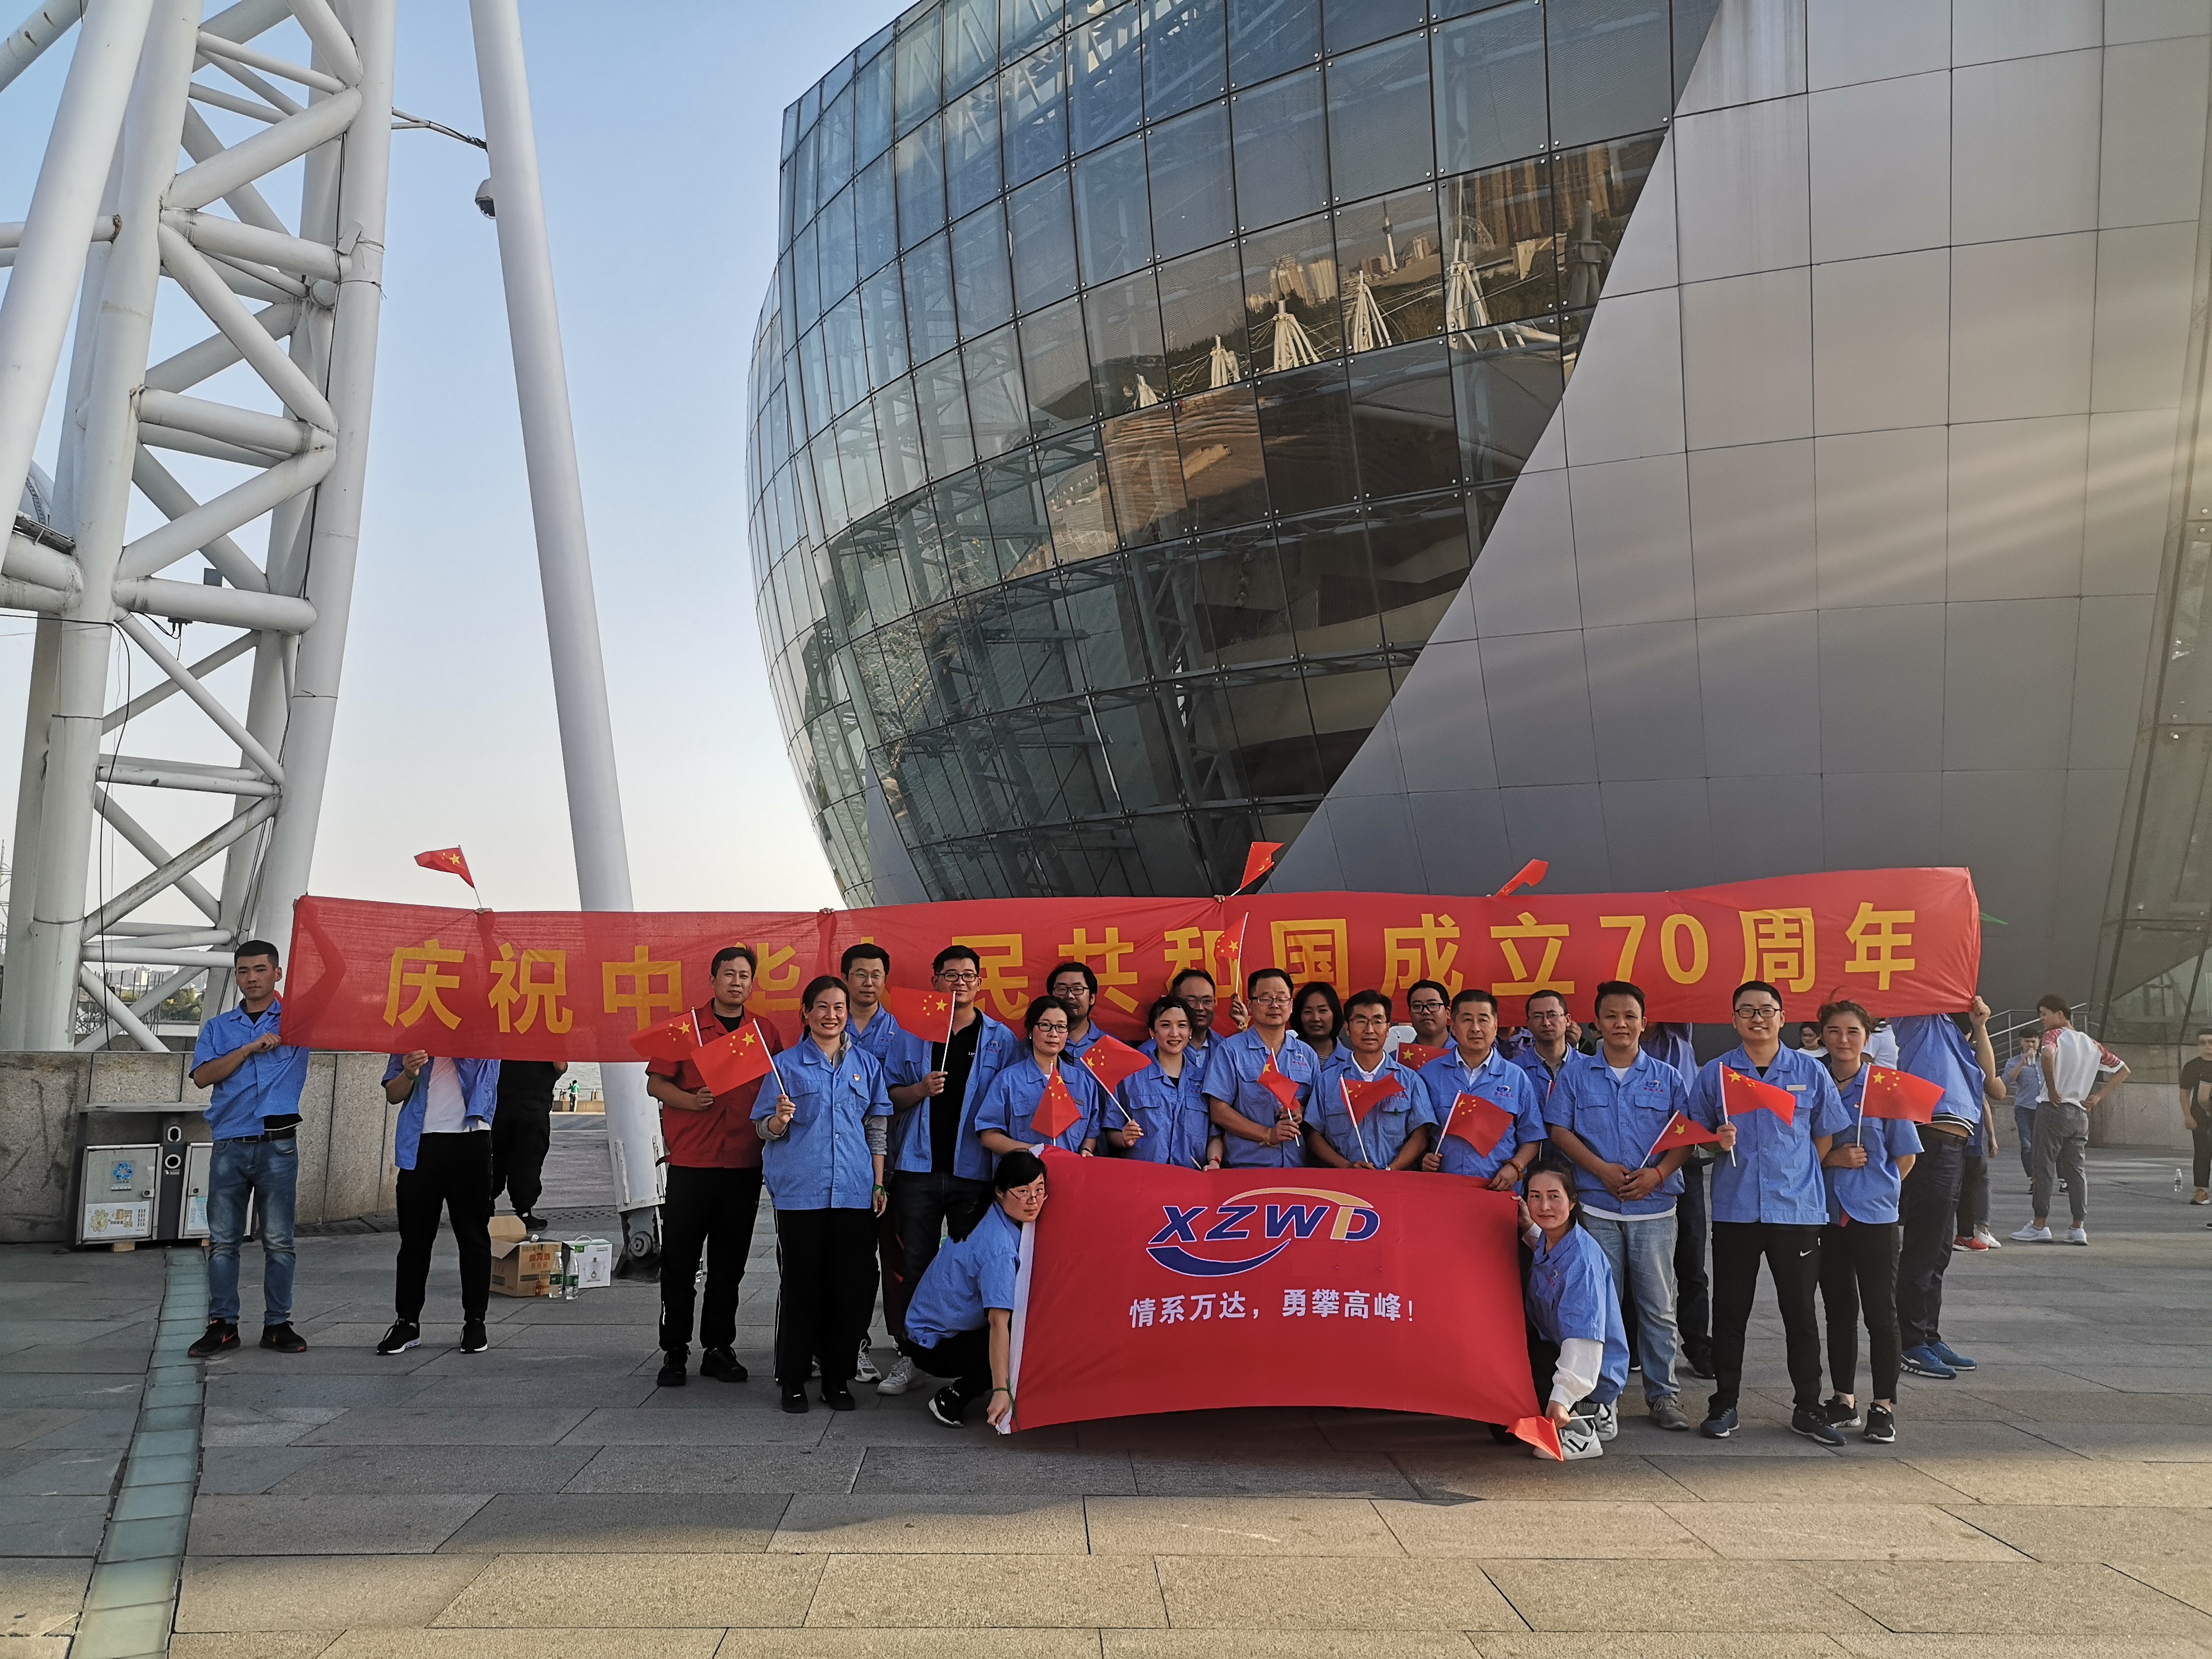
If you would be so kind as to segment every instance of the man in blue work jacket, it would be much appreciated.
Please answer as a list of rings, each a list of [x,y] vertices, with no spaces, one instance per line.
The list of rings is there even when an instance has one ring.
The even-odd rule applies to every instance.
[[[398,1170],[397,1208],[400,1240],[395,1277],[395,1322],[376,1347],[380,1355],[398,1354],[416,1346],[431,1256],[442,1212],[449,1218],[459,1253],[464,1317],[460,1352],[470,1355],[484,1351],[490,1274],[489,1224],[492,1213],[490,1131],[495,1115],[499,1060],[434,1057],[420,1050],[389,1056],[383,1079],[386,1102],[401,1107],[395,1126],[394,1161]]]
[[[191,1080],[213,1092],[204,1109],[213,1141],[206,1201],[211,1249],[207,1261],[210,1323],[188,1352],[201,1359],[239,1347],[239,1258],[249,1198],[258,1200],[264,1259],[262,1347],[289,1353],[303,1352],[307,1346],[290,1324],[295,1266],[295,1231],[299,1103],[310,1060],[307,1048],[281,1043],[281,958],[275,945],[253,939],[237,947],[234,968],[239,1005],[204,1022],[196,1042]]]

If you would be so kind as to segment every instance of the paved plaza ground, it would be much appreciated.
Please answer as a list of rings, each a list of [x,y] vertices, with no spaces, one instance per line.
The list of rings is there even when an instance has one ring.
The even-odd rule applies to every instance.
[[[1754,1325],[1743,1434],[1730,1443],[1656,1431],[1632,1408],[1601,1462],[1560,1468],[1453,1420],[1350,1411],[1242,1410],[1100,1422],[1001,1437],[931,1422],[921,1390],[890,1401],[862,1388],[857,1413],[784,1415],[766,1378],[775,1282],[766,1228],[746,1281],[738,1350],[755,1381],[656,1389],[653,1287],[620,1285],[567,1304],[493,1299],[490,1351],[462,1357],[451,1243],[441,1249],[422,1349],[380,1359],[395,1239],[374,1234],[302,1239],[298,1293],[307,1356],[246,1351],[205,1367],[204,1410],[175,1355],[196,1323],[194,1258],[177,1255],[168,1330],[155,1334],[172,1253],[0,1252],[0,1659],[58,1659],[83,1618],[75,1659],[146,1651],[176,1545],[185,1545],[169,1650],[182,1659],[625,1659],[625,1656],[1049,1656],[1054,1659],[1454,1655],[2212,1655],[2212,1231],[2172,1188],[2172,1155],[2094,1154],[2091,1249],[2023,1246],[1954,1260],[1945,1334],[1981,1367],[1956,1383],[1906,1382],[1897,1445],[1827,1451],[1788,1435],[1779,1329],[1767,1302]],[[563,1124],[554,1197],[592,1201],[589,1127]],[[2000,1232],[2026,1218],[2015,1162],[1997,1180]],[[258,1259],[248,1250],[249,1343]]]

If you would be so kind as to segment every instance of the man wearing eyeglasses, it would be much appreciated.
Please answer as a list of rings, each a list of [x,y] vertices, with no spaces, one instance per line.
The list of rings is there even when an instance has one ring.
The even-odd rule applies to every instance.
[[[1250,1028],[1216,1042],[1202,1088],[1212,1121],[1224,1133],[1224,1168],[1297,1168],[1304,1165],[1304,1119],[1319,1070],[1318,1056],[1290,1027],[1294,990],[1288,975],[1278,968],[1255,969],[1248,977],[1245,990],[1252,1020]],[[1296,1108],[1278,1097],[1266,1080],[1271,1073],[1289,1079]]]
[[[1736,1431],[1746,1335],[1762,1257],[1772,1276],[1784,1329],[1787,1364],[1793,1388],[1792,1431],[1832,1448],[1844,1443],[1823,1409],[1821,1352],[1814,1298],[1819,1271],[1820,1232],[1828,1211],[1820,1165],[1835,1136],[1851,1121],[1822,1060],[1810,1053],[1783,1048],[1783,1000],[1775,986],[1749,981],[1737,988],[1732,1000],[1739,1046],[1700,1069],[1690,1091],[1688,1115],[1720,1134],[1711,1186],[1714,1389],[1700,1433],[1723,1439]],[[1724,1096],[1723,1071],[1731,1071],[1789,1092],[1793,1103],[1788,1123],[1775,1111],[1756,1109],[1731,1117]]]
[[[1419,980],[1408,988],[1407,994],[1410,1026],[1393,1026],[1387,1050],[1395,1060],[1401,1045],[1410,1042],[1440,1052],[1453,1046],[1450,1022],[1450,991],[1434,980]]]
[[[1564,997],[1557,991],[1538,991],[1527,998],[1524,1015],[1528,1041],[1507,1052],[1506,1058],[1528,1073],[1540,1100],[1546,1097],[1566,1061],[1576,1052],[1570,1040],[1571,1023]]]

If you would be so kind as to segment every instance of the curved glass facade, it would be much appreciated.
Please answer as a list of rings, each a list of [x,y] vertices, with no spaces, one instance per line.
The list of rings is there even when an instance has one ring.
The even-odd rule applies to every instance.
[[[778,717],[847,899],[1227,891],[1253,839],[1290,841],[1368,735],[1457,591],[1553,410],[1716,0],[1521,0],[1484,7],[1435,0],[939,0],[868,41],[785,112],[780,261],[757,333],[750,387],[750,547]],[[878,895],[870,864],[870,776],[882,786],[876,845],[895,831],[921,890]]]

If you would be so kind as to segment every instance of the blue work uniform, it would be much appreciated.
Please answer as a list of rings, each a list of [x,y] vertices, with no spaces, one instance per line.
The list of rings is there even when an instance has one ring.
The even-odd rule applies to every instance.
[[[1498,1050],[1508,1062],[1520,1068],[1528,1075],[1540,1103],[1547,1096],[1553,1087],[1555,1075],[1546,1064],[1531,1041],[1517,1045],[1509,1051],[1501,1047]],[[1569,1048],[1562,1062],[1562,1069],[1579,1057],[1577,1050]]]
[[[847,1034],[852,1044],[873,1056],[884,1068],[888,1085],[896,1086],[915,1081],[927,1070],[928,1045],[905,1030],[886,1006],[880,1005],[865,1029],[848,1023]]]
[[[247,1056],[228,1077],[214,1085],[204,1113],[209,1122],[210,1138],[216,1140],[259,1136],[269,1119],[295,1120],[309,1063],[310,1050],[304,1047],[281,1045],[272,1050]],[[237,1006],[207,1020],[199,1030],[191,1069],[232,1053],[280,1027],[282,1000],[274,1000],[258,1017]]]
[[[1568,1340],[1594,1340],[1602,1344],[1603,1354],[1598,1383],[1585,1398],[1595,1404],[1610,1404],[1618,1399],[1627,1381],[1629,1356],[1620,1296],[1607,1258],[1596,1241],[1579,1226],[1571,1226],[1555,1246],[1538,1235],[1528,1272],[1526,1305],[1529,1323],[1543,1340],[1556,1348]]]
[[[1518,1146],[1540,1143],[1547,1138],[1542,1115],[1542,1093],[1523,1068],[1504,1058],[1494,1048],[1480,1067],[1469,1067],[1456,1045],[1421,1069],[1420,1080],[1427,1094],[1431,1121],[1439,1128],[1442,1172],[1486,1180],[1516,1156]],[[1485,1154],[1461,1138],[1443,1133],[1458,1095],[1473,1094],[1513,1113],[1515,1127]]]
[[[1734,1156],[1721,1151],[1712,1166],[1711,1218],[1714,1223],[1753,1223],[1818,1226],[1827,1218],[1826,1193],[1814,1140],[1851,1127],[1822,1058],[1803,1051],[1781,1048],[1762,1076],[1740,1046],[1702,1067],[1690,1088],[1688,1115],[1711,1129],[1732,1120],[1738,1134]],[[1729,1118],[1723,1107],[1723,1067],[1790,1091],[1796,1100],[1793,1119],[1787,1126],[1772,1112],[1757,1109]]]
[[[1836,1145],[1861,1145],[1867,1152],[1867,1164],[1857,1168],[1824,1167],[1822,1172],[1827,1194],[1827,1219],[1832,1225],[1848,1218],[1860,1224],[1881,1224],[1899,1222],[1901,1177],[1896,1165],[1899,1157],[1917,1156],[1923,1148],[1916,1124],[1907,1120],[1863,1117],[1861,1114],[1863,1088],[1870,1065],[1863,1063],[1858,1074],[1838,1086],[1838,1101],[1853,1120],[1853,1127],[1838,1138]]]
[[[1194,1039],[1187,1046],[1185,1050],[1187,1063],[1195,1063],[1202,1079],[1218,1041],[1210,1030],[1205,1040]],[[1135,1046],[1139,1053],[1149,1058],[1156,1058],[1158,1050],[1157,1042],[1148,1036]]]
[[[1605,1055],[1571,1054],[1562,1068],[1542,1109],[1546,1123],[1571,1131],[1597,1157],[1635,1172],[1650,1161],[1654,1143],[1687,1102],[1687,1087],[1678,1071],[1639,1049],[1624,1078],[1617,1082]],[[1642,1219],[1672,1215],[1684,1183],[1678,1169],[1646,1197],[1629,1202],[1616,1198],[1597,1176],[1577,1164],[1574,1176],[1576,1194],[1588,1212],[1608,1219]]]
[[[1899,1050],[1896,1069],[1937,1084],[1944,1089],[1944,1100],[1936,1108],[1936,1117],[1954,1119],[1963,1130],[1973,1130],[1981,1123],[1986,1079],[1968,1041],[1947,1015],[1903,1016],[1893,1023]]]
[[[907,1310],[907,1330],[914,1343],[932,1348],[954,1336],[986,1328],[991,1308],[1014,1309],[1021,1229],[994,1200],[967,1237],[945,1243],[923,1273]]]
[[[1283,1106],[1275,1096],[1257,1082],[1270,1055],[1257,1030],[1249,1030],[1215,1041],[1202,1088],[1208,1100],[1220,1100],[1252,1121],[1264,1126],[1274,1124]],[[1305,1164],[1302,1136],[1281,1146],[1261,1144],[1224,1130],[1224,1168],[1298,1168]],[[1297,1034],[1286,1030],[1274,1060],[1276,1069],[1293,1082],[1303,1117],[1319,1073],[1319,1064],[1310,1048]]]
[[[787,1131],[781,1139],[762,1135],[763,1179],[775,1210],[869,1209],[877,1180],[863,1123],[870,1116],[889,1117],[892,1111],[882,1066],[874,1056],[848,1042],[839,1055],[826,1054],[811,1036],[772,1057],[777,1080],[795,1107]],[[757,1127],[774,1114],[778,1100],[774,1080],[764,1079],[750,1114]]]
[[[1081,1038],[1071,1036],[1064,1046],[1063,1054],[1070,1060],[1078,1060],[1103,1037],[1109,1035],[1093,1020]]]
[[[464,1128],[490,1125],[495,1115],[500,1062],[495,1060],[462,1058],[452,1060],[465,1102]],[[394,1167],[406,1171],[414,1170],[428,1110],[429,1085],[435,1060],[418,1072],[410,1094],[403,1103],[394,1128]],[[404,1070],[404,1055],[389,1055],[382,1080],[387,1084]]]
[[[1416,1073],[1384,1054],[1372,1075],[1360,1070],[1347,1045],[1342,1045],[1322,1066],[1309,1118],[1340,1156],[1355,1164],[1367,1161],[1378,1170],[1389,1168],[1410,1137],[1422,1133],[1434,1122],[1426,1090]],[[1401,1092],[1379,1103],[1356,1126],[1346,1105],[1346,1085],[1388,1077],[1398,1082]]]
[[[982,1174],[973,1178],[988,1180],[994,1160],[975,1142],[974,1114],[994,1078],[1005,1067],[1029,1053],[1027,1041],[1018,1033],[978,1011],[975,1054],[962,1100],[953,1174],[965,1176],[980,1165]],[[926,1095],[915,1106],[898,1114],[893,1127],[890,1166],[902,1173],[932,1173],[933,1163],[930,1115],[933,1100]],[[942,1063],[941,1045],[917,1041],[921,1070],[894,1082],[915,1082]]]
[[[1133,1118],[1144,1133],[1126,1154],[1134,1160],[1190,1168],[1202,1168],[1213,1129],[1203,1092],[1203,1066],[1186,1051],[1179,1078],[1170,1079],[1156,1061],[1121,1081],[1105,1122],[1109,1127],[1120,1127]]]
[[[1003,1068],[995,1077],[969,1119],[975,1135],[974,1164],[969,1162],[969,1139],[963,1134],[957,1173],[969,1179],[989,1180],[999,1156],[982,1145],[980,1135],[993,1129],[1024,1146],[1048,1145],[1079,1153],[1085,1141],[1095,1139],[1100,1129],[1104,1101],[1096,1079],[1082,1065],[1062,1059],[1055,1064],[1058,1074],[1073,1097],[1079,1114],[1076,1121],[1055,1137],[1042,1137],[1033,1124],[1048,1081],[1031,1057]]]

